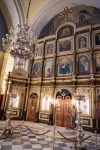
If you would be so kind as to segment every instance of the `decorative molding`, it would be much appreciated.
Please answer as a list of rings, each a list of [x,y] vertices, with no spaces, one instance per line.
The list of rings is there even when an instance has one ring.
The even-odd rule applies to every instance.
[[[13,70],[11,74],[11,77],[24,78],[24,80],[27,76],[27,75],[26,71],[20,68],[16,68],[18,69]]]

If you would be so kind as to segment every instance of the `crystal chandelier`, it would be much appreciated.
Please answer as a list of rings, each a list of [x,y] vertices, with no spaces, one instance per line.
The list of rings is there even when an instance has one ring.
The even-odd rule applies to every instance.
[[[18,24],[16,27],[16,28],[11,27],[9,33],[10,34],[6,34],[6,38],[2,38],[2,42],[3,48],[4,50],[9,52],[11,56],[15,59],[15,63],[20,67],[23,65],[23,61],[25,61],[30,58],[33,58],[33,51],[35,47],[37,40],[37,35],[33,32],[32,28],[31,30],[27,24],[28,18],[28,17],[31,1],[31,0],[29,2],[28,8],[27,15],[25,23],[21,26]]]

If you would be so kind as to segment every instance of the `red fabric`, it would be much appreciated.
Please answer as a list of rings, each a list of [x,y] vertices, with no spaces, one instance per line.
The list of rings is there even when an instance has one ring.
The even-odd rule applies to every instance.
[[[28,126],[26,126],[29,131],[35,135],[43,135],[49,132],[51,130],[46,131],[45,133],[39,134],[34,133],[31,129],[28,128]]]

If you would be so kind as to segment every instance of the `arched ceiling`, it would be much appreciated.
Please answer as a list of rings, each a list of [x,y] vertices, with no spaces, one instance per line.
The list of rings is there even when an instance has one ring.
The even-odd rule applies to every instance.
[[[48,22],[56,15],[60,12],[63,11],[64,7],[67,6],[70,8],[77,6],[84,6],[82,5],[93,6],[99,8],[100,8],[100,0],[81,0],[40,0],[31,0],[31,4],[30,9],[28,22],[38,35],[39,35],[42,29],[47,23]],[[13,26],[16,26],[18,24],[22,24],[24,22],[27,12],[28,4],[29,0],[0,0],[0,6],[3,14],[6,21],[7,27],[9,28],[13,23]],[[4,2],[7,5],[5,6],[4,7]]]
[[[5,0],[0,0],[0,9],[2,13],[6,23],[8,29],[9,31],[9,29],[12,25],[12,21],[9,11],[5,2],[3,1]]]
[[[29,26],[31,24],[33,19],[38,13],[50,0],[31,0],[31,3],[29,12],[29,16],[28,20]],[[29,0],[20,0],[20,1],[24,12],[25,18],[27,13]]]

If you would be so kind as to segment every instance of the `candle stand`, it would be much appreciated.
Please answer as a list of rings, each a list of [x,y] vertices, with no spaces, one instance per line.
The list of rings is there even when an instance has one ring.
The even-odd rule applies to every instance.
[[[9,138],[13,138],[13,132],[11,127],[10,126],[11,121],[10,118],[11,118],[13,113],[12,108],[12,107],[10,104],[9,107],[7,111],[6,112],[6,120],[5,127],[3,131],[0,136],[0,139]]]
[[[82,127],[82,123],[83,125],[81,117],[82,112],[81,107],[81,101],[83,100],[84,96],[80,93],[73,95],[75,96],[77,101],[78,101],[77,111],[77,115],[75,123],[76,123],[76,129],[75,133],[77,138],[77,142],[78,140],[77,145],[75,142],[75,147],[74,145],[73,150],[88,150],[86,145],[84,146],[81,145],[84,135],[84,133]]]

